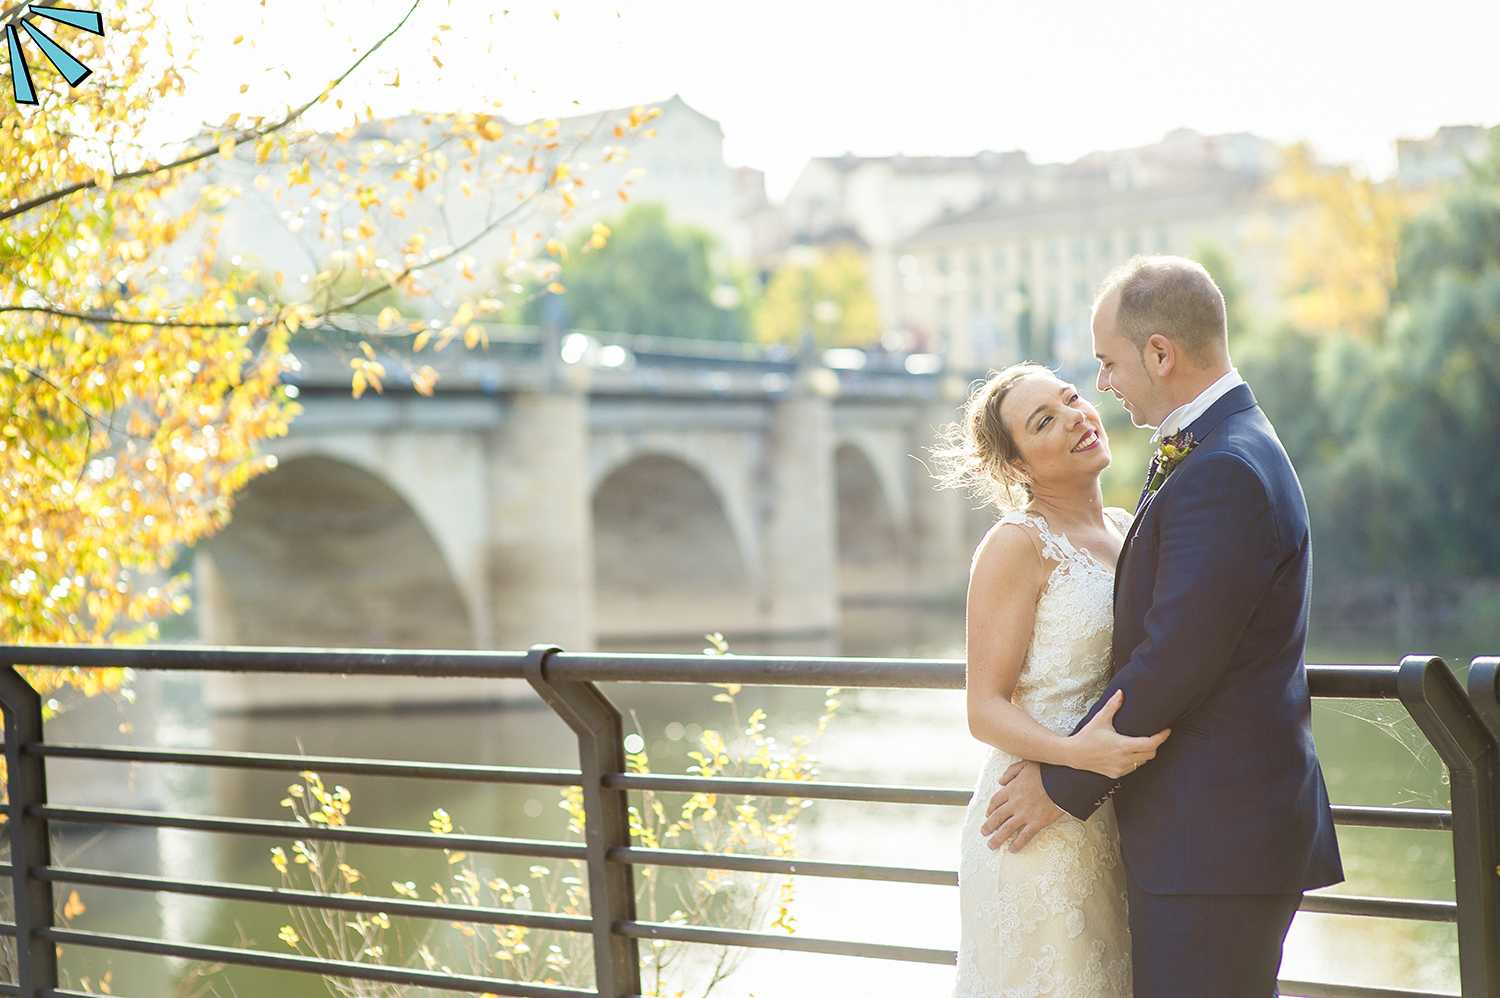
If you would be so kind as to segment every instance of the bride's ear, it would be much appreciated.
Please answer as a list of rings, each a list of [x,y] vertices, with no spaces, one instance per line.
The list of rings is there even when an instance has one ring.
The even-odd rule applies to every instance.
[[[1026,483],[1031,483],[1029,472],[1023,459],[1017,457],[1008,462],[1003,466],[1008,476],[1019,482]]]

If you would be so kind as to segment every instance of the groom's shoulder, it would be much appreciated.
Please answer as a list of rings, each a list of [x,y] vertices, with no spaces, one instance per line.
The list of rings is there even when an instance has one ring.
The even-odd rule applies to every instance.
[[[1257,404],[1227,416],[1206,443],[1215,445],[1212,449],[1240,454],[1252,466],[1269,470],[1290,469],[1290,460],[1273,426]]]

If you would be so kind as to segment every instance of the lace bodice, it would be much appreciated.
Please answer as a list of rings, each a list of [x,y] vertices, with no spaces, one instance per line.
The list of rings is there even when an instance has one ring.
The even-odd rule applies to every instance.
[[[1042,516],[1016,511],[1002,517],[997,525],[1016,524],[1036,529],[1045,557],[1056,563],[1037,605],[1033,632],[1014,695],[1015,702],[1046,727],[1060,733],[1070,732],[1103,690],[1109,678],[1113,615],[1113,573],[1090,553],[1073,545],[1065,535],[1051,532]],[[1128,527],[1130,516],[1122,509],[1112,508],[1105,510],[1123,532]]]
[[[1017,758],[993,748],[978,780],[962,834],[959,865],[961,926],[955,998],[1037,998],[1042,995],[1075,998],[1131,998],[1130,961],[1124,877],[1112,804],[1108,801],[1084,823],[1066,815],[1047,828],[1019,853],[989,849],[979,830],[1001,775]],[[1101,693],[1109,680],[1113,617],[1113,574],[1109,568],[1056,532],[1038,515],[1021,512],[1004,515],[997,525],[1016,524],[1035,531],[1045,558],[1054,565],[1036,608],[1035,624],[1014,694],[1015,702],[1044,726],[1063,734],[1070,733]],[[1105,510],[1123,532],[1131,517],[1122,509]]]

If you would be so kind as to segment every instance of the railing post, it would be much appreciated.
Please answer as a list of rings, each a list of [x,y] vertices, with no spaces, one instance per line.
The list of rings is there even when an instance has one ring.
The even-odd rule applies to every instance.
[[[0,666],[0,704],[4,718],[10,844],[19,992],[22,998],[35,998],[58,985],[56,944],[40,936],[37,931],[53,927],[54,902],[51,882],[32,876],[32,869],[51,865],[47,821],[28,813],[32,807],[47,803],[44,757],[22,752],[24,745],[43,741],[41,696],[10,666]]]
[[[1472,660],[1468,678],[1468,689],[1470,701],[1489,734],[1495,747],[1489,758],[1488,773],[1489,800],[1481,802],[1490,818],[1488,853],[1481,858],[1483,876],[1489,890],[1490,906],[1487,910],[1488,923],[1484,934],[1491,953],[1500,953],[1500,657],[1479,657]]]
[[[1441,658],[1410,655],[1402,660],[1398,681],[1399,697],[1449,769],[1450,782],[1461,989],[1464,998],[1500,998],[1500,879],[1496,873],[1500,797],[1497,793],[1500,742]]]
[[[560,650],[557,646],[535,645],[523,668],[529,683],[577,735],[586,824],[585,841],[597,991],[605,998],[621,998],[642,992],[637,940],[614,933],[615,923],[635,920],[635,894],[632,867],[609,859],[610,850],[630,846],[627,791],[604,788],[604,774],[624,772],[623,724],[619,710],[590,682],[551,680],[546,676],[548,659]]]

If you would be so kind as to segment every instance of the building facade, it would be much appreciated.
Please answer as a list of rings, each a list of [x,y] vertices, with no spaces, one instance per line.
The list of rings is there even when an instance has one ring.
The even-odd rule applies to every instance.
[[[779,210],[780,227],[773,241],[760,243],[759,253],[770,256],[794,243],[858,245],[865,253],[872,287],[893,346],[944,353],[950,368],[963,371],[1027,357],[1065,366],[1087,350],[1087,311],[1095,288],[1110,268],[1138,252],[1190,253],[1212,246],[1230,261],[1256,308],[1275,308],[1278,275],[1270,245],[1279,219],[1260,192],[1280,160],[1272,142],[1244,133],[1207,137],[1183,128],[1151,146],[1092,154],[1070,164],[1032,164],[1023,152],[981,153],[971,157],[843,157],[812,160]]]

